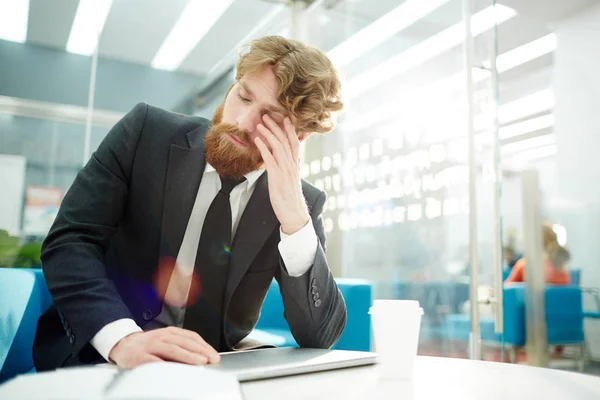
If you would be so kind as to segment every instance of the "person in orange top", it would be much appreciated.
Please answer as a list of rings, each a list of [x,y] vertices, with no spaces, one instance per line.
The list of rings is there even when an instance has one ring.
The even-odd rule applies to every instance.
[[[570,274],[566,268],[566,264],[570,258],[568,250],[560,245],[557,240],[557,236],[550,225],[546,223],[543,226],[544,269],[545,275],[545,282],[549,284],[558,285],[566,285],[570,284]],[[514,266],[505,283],[525,282],[525,269],[526,261],[522,257]]]

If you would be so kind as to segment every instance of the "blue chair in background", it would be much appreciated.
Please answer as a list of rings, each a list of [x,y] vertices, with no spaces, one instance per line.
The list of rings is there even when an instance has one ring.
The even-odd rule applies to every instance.
[[[30,372],[34,370],[32,354],[32,349],[38,318],[51,305],[51,297],[47,289],[41,269],[7,268],[0,268],[0,383],[19,374]]]
[[[579,287],[569,286],[548,286],[545,290],[545,302],[546,324],[548,344],[553,345],[561,345],[582,344],[584,340],[582,292]]]
[[[372,286],[370,282],[365,280],[339,278],[336,282],[344,298],[347,309],[347,320],[345,328],[338,342],[334,345],[332,349],[364,351],[370,351],[371,346],[370,321],[369,309],[371,305],[372,291]],[[283,314],[284,309],[278,283],[273,280],[267,294],[261,311],[261,315],[254,330],[250,333],[251,338],[280,347],[294,347],[298,346],[290,331]]]
[[[545,306],[547,337],[548,345],[575,345],[580,347],[579,370],[584,369],[585,355],[583,322],[582,293],[579,287],[573,286],[547,286],[545,290]],[[494,332],[494,322],[492,317],[486,316],[480,318],[481,339],[485,342],[498,343],[509,349],[509,360],[515,362],[515,348],[524,346],[526,342],[525,288],[523,284],[514,284],[503,288],[503,310],[504,334],[500,335]],[[445,329],[450,340],[468,341],[470,330],[470,316],[463,314],[455,314],[447,316]]]
[[[504,343],[507,347],[514,346],[523,346],[525,343],[525,310],[524,291],[519,287],[506,287],[503,292],[503,306],[504,314],[503,318],[504,328],[504,338],[495,332],[494,322],[493,318],[486,316],[480,316],[480,332],[482,341],[487,342]],[[452,314],[447,316],[444,330],[447,339],[468,342],[470,333],[470,316],[467,314]]]

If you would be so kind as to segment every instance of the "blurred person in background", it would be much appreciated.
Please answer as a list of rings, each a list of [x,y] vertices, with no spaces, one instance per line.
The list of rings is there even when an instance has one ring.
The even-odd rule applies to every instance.
[[[544,223],[542,229],[544,257],[544,266],[545,282],[549,284],[558,285],[566,285],[570,284],[570,275],[565,264],[570,260],[570,255],[567,249],[562,246],[558,243],[557,236],[549,223]],[[525,282],[525,274],[526,260],[522,257],[514,266],[510,274],[504,283]]]
[[[512,269],[515,265],[522,257],[522,255],[517,253],[515,249],[510,245],[509,245],[503,248],[503,255],[507,270],[512,270]]]
[[[510,272],[516,263],[522,258],[522,254],[516,251],[517,245],[517,229],[514,227],[507,227],[504,234],[505,238],[505,244],[503,247],[504,271]]]
[[[257,348],[263,345],[247,338],[258,320],[263,301],[273,278],[278,281],[288,324],[297,343],[302,347],[329,348],[338,340],[347,320],[345,303],[328,266],[325,254],[325,236],[321,214],[327,195],[299,177],[299,144],[313,133],[326,133],[334,129],[335,115],[344,107],[340,98],[341,82],[330,60],[318,49],[275,35],[254,40],[238,59],[236,79],[210,121],[167,111],[140,103],[112,128],[67,192],[57,217],[42,248],[43,271],[54,303],[39,319],[34,348],[34,360],[38,371],[76,365],[111,362],[126,368],[161,360],[194,364],[219,363],[219,352]]]

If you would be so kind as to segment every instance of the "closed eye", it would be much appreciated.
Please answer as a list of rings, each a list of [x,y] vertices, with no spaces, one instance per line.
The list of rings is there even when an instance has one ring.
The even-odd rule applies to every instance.
[[[238,93],[238,98],[244,102],[245,103],[250,103],[251,101],[251,100],[247,98],[242,96],[242,95]]]

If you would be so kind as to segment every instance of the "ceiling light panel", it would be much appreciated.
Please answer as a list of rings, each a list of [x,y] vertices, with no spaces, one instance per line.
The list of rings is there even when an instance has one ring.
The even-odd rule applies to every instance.
[[[500,124],[505,124],[532,115],[550,110],[554,107],[554,98],[552,89],[546,89],[518,99],[500,106],[498,110],[498,120]]]
[[[527,139],[518,141],[513,143],[507,144],[502,146],[502,153],[506,155],[518,153],[550,145],[556,144],[556,138],[554,134],[549,134]]]
[[[399,32],[418,21],[448,2],[450,0],[408,0],[350,37],[346,40],[328,52],[328,56],[337,68],[340,68],[366,53]]]
[[[84,55],[92,55],[96,50],[104,25],[112,4],[112,0],[80,0],[70,33],[66,48],[67,52]]]
[[[556,49],[557,44],[556,35],[552,33],[502,54],[497,57],[497,68],[498,72],[504,72],[518,66],[547,54],[554,52]]]
[[[433,36],[424,40],[395,56],[351,80],[347,85],[344,95],[345,99],[351,99],[384,82],[391,78],[420,65],[442,53],[449,50],[463,42],[464,36],[464,23],[460,22]],[[471,21],[472,36],[477,36],[485,31],[514,17],[517,13],[510,8],[500,5],[496,5],[487,8],[473,15]]]
[[[22,43],[26,41],[28,23],[29,5],[29,0],[0,0],[0,39],[10,41]]]
[[[189,54],[229,7],[233,0],[190,0],[180,17],[158,51],[151,64],[153,68],[171,71],[177,69]]]
[[[527,164],[533,161],[557,155],[558,151],[558,145],[554,144],[549,145],[517,153],[510,159],[513,163],[520,164]]]
[[[548,114],[538,117],[532,118],[527,120],[502,127],[499,130],[499,136],[500,140],[510,139],[524,134],[549,128],[555,125],[555,118],[553,114]]]

